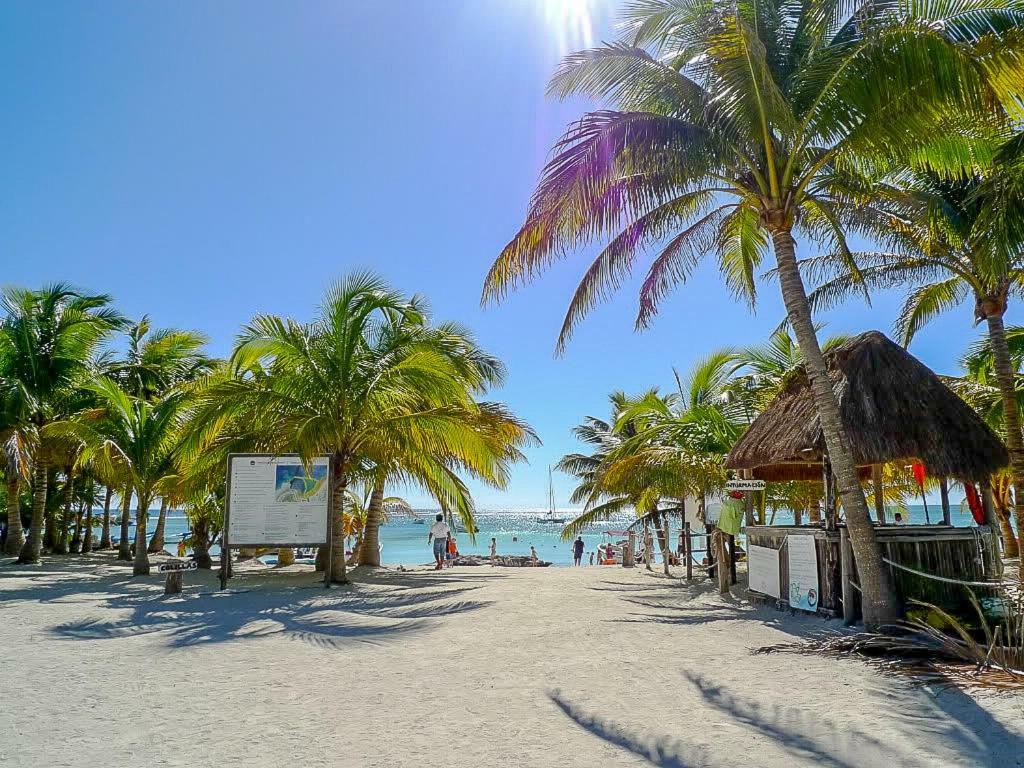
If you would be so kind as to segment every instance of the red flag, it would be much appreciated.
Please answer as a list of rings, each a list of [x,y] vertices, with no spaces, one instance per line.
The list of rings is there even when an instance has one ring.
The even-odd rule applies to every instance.
[[[912,471],[918,485],[923,489],[924,483],[925,483],[926,473],[924,465],[919,463],[914,463],[912,466]]]
[[[976,523],[980,525],[986,524],[985,517],[984,508],[980,498],[973,484],[965,484],[966,497],[969,508]]]

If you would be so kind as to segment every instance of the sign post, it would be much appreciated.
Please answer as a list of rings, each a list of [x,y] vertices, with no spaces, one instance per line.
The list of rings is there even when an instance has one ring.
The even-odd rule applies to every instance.
[[[226,588],[231,572],[230,549],[239,547],[279,548],[331,546],[330,492],[331,462],[328,457],[317,457],[305,464],[297,454],[237,454],[228,456],[224,529],[222,536],[221,571],[221,589]],[[330,549],[328,549],[327,584],[330,578]]]
[[[165,595],[176,594],[181,593],[183,584],[182,575],[184,571],[197,570],[199,564],[194,560],[189,561],[174,561],[160,564],[157,569],[158,573],[166,573],[165,586]]]
[[[745,479],[727,481],[725,486],[727,491],[763,491],[766,487],[766,481],[762,480]]]

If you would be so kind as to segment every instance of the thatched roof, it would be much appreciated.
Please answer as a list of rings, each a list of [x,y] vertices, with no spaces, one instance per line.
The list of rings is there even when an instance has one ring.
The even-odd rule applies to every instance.
[[[917,461],[924,464],[929,475],[978,481],[1009,463],[1006,449],[991,429],[927,367],[879,331],[870,331],[853,338],[824,355],[856,464],[869,472],[870,464]],[[820,479],[825,443],[806,375],[798,373],[755,421],[730,452],[726,464],[729,468],[752,470],[755,478],[770,480]]]

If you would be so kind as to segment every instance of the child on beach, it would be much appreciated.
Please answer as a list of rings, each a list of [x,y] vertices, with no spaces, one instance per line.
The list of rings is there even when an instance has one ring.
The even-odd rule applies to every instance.
[[[496,559],[496,538],[492,537],[490,544],[490,549],[489,553],[490,561],[491,566],[494,568]]]
[[[532,544],[530,548],[531,566],[537,566],[538,560],[537,552],[536,552],[535,548]]]

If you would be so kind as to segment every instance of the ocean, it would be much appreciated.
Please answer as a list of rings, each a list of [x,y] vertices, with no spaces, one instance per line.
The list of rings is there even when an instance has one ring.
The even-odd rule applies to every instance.
[[[480,532],[472,543],[467,533],[456,533],[460,554],[487,555],[491,536],[497,539],[497,553],[507,555],[529,555],[531,546],[535,546],[539,558],[558,566],[570,566],[572,561],[571,543],[560,539],[561,524],[543,522],[544,512],[535,510],[482,510],[477,513],[477,522]],[[383,526],[380,533],[382,564],[426,564],[433,560],[427,541],[427,532],[435,511],[416,510],[425,521],[420,525],[407,518],[399,518]],[[585,563],[598,545],[610,539],[603,532],[623,530],[632,518],[625,515],[618,518],[591,526],[582,534],[585,544]],[[168,515],[165,532],[166,550],[174,554],[181,536],[189,529],[183,513],[171,511]],[[966,527],[974,524],[969,512],[954,505],[952,512],[952,525]],[[910,523],[923,524],[927,521],[924,505],[912,505],[908,507]],[[793,524],[793,514],[788,511],[779,511],[775,517],[775,524]],[[941,508],[929,505],[928,512],[932,523],[941,518]],[[568,520],[579,511],[566,509],[557,513]],[[677,521],[673,520],[672,540],[674,545],[678,531]],[[155,524],[156,514],[154,510],[150,520],[150,532]]]

